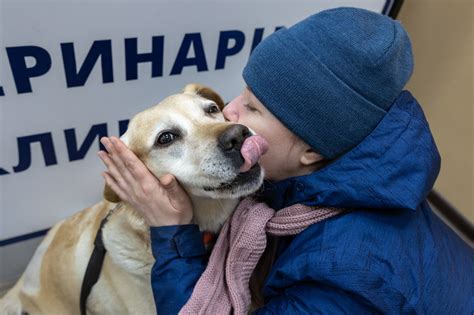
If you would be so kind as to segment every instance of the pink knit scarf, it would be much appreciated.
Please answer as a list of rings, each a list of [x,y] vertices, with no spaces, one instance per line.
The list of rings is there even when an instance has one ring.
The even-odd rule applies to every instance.
[[[259,203],[250,197],[242,201],[231,217],[226,222],[221,230],[211,255],[206,269],[199,279],[189,300],[181,310],[179,314],[246,314],[250,305],[251,295],[250,297],[249,283],[250,277],[266,246],[266,233],[279,236],[298,234],[310,225],[341,213],[342,209],[313,207],[297,204],[280,210],[276,212],[264,203]]]

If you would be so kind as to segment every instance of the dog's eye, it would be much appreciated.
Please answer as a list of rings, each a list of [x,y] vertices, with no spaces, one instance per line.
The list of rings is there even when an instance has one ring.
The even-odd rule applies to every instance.
[[[219,113],[220,111],[218,107],[219,106],[213,105],[211,106],[206,109],[206,113],[210,114]]]
[[[158,137],[155,144],[158,145],[166,145],[170,143],[175,140],[178,136],[176,134],[169,132],[164,132]]]

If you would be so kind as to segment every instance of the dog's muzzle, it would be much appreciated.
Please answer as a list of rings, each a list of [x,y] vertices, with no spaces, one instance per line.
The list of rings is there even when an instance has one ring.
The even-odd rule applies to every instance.
[[[232,164],[235,168],[240,168],[244,162],[244,158],[242,157],[241,152],[242,145],[246,139],[252,135],[249,129],[245,126],[238,124],[233,124],[222,132],[222,133],[218,138],[218,145],[226,158],[230,160]]]

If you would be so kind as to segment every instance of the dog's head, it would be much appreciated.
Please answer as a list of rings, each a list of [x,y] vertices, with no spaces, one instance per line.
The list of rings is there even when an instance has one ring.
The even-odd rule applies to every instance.
[[[211,89],[195,84],[188,84],[181,94],[169,96],[157,105],[137,114],[131,119],[127,131],[121,138],[124,142],[145,164],[156,177],[169,173],[173,174],[188,192],[193,195],[214,198],[238,198],[255,192],[263,182],[263,170],[257,163],[246,172],[239,172],[244,160],[240,152],[244,140],[255,133],[245,126],[225,121],[222,111],[224,103],[219,95]],[[114,202],[120,201],[119,197],[106,185],[103,196],[108,200]]]

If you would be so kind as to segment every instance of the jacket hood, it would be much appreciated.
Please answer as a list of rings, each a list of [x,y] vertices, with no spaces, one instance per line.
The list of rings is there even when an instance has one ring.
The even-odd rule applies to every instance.
[[[278,209],[297,203],[301,203],[313,206],[325,206],[349,208],[407,209],[416,210],[432,188],[440,169],[440,156],[423,112],[415,98],[407,91],[402,91],[379,124],[360,144],[319,171],[303,176],[289,178],[279,182],[265,181],[260,197],[273,208]]]

